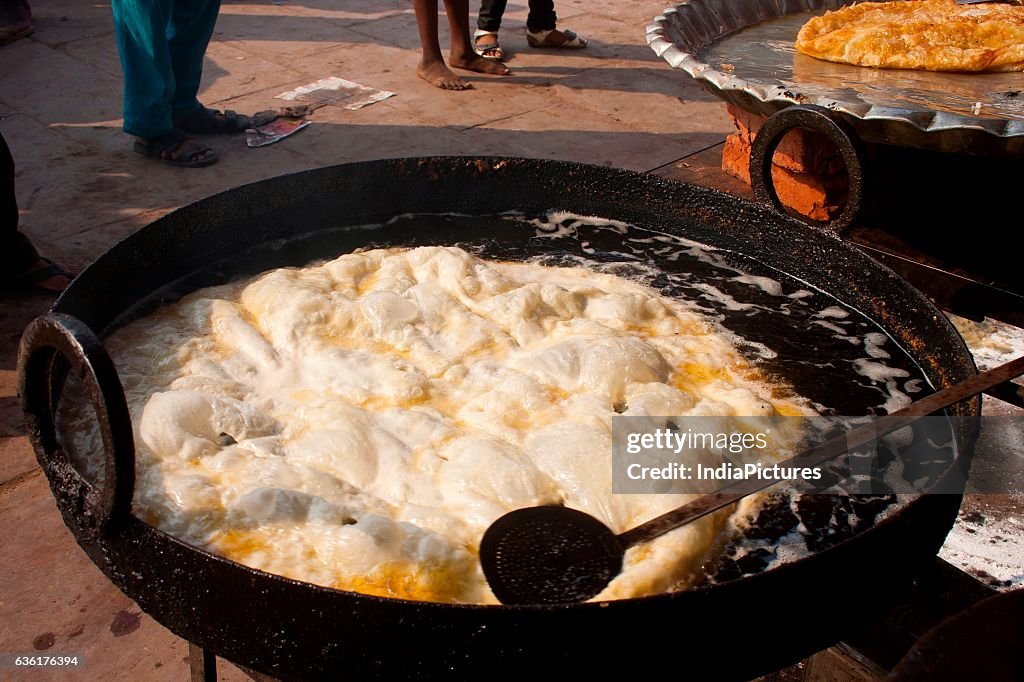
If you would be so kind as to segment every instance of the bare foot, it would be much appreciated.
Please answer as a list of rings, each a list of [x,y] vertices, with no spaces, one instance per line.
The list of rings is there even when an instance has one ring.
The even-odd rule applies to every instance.
[[[442,62],[432,62],[428,64],[421,62],[417,69],[418,76],[435,86],[442,89],[451,90],[465,90],[471,88],[471,84],[462,79],[455,74]]]
[[[474,52],[464,56],[462,55],[451,54],[449,58],[449,64],[453,67],[480,73],[499,75],[507,75],[511,73],[511,69],[502,63],[487,59],[479,55]]]

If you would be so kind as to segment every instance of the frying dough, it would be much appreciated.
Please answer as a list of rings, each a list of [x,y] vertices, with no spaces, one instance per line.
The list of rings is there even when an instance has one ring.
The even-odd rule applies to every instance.
[[[392,597],[449,602],[494,602],[475,552],[487,525],[509,510],[541,504],[561,504],[586,511],[620,532],[692,499],[684,494],[613,494],[611,490],[612,415],[731,415],[810,414],[800,399],[759,378],[721,326],[684,305],[634,281],[586,269],[485,261],[457,248],[425,247],[357,252],[312,267],[278,269],[246,281],[199,291],[117,331],[106,342],[119,371],[131,409],[137,447],[136,516],[180,539],[255,568],[317,584]],[[725,509],[628,552],[624,571],[598,598],[625,598],[687,586],[734,511]],[[84,406],[76,433],[94,421]],[[748,497],[735,515],[748,513],[756,502]]]
[[[885,2],[871,2],[852,5],[810,20],[800,30],[794,47],[802,53],[828,61],[871,67],[957,72],[1024,71],[1024,7],[995,3],[959,5],[953,0],[908,0]]]

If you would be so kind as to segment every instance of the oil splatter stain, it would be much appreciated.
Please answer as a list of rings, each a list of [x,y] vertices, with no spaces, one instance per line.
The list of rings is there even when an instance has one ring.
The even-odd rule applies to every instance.
[[[133,612],[127,609],[117,612],[109,628],[112,634],[116,637],[121,637],[129,634],[139,629],[141,625],[141,612]]]
[[[36,636],[33,640],[33,647],[37,650],[46,650],[52,647],[56,640],[56,635],[50,631]]]
[[[969,513],[962,516],[963,521],[976,525],[985,525],[986,521],[986,517],[977,511],[975,509]]]

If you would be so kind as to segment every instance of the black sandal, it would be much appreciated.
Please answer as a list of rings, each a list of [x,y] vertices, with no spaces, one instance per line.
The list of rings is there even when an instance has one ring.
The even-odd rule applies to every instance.
[[[153,138],[137,138],[133,145],[134,151],[150,158],[156,159],[172,166],[194,168],[209,166],[217,162],[218,157],[210,147],[190,137],[180,130],[175,130],[169,133]]]
[[[239,132],[243,132],[247,129],[253,127],[253,121],[251,117],[239,114],[231,110],[219,111],[205,107],[201,107],[190,113],[178,116],[172,116],[172,122],[175,127],[183,131],[194,134],[227,134]]]
[[[61,291],[42,286],[41,282],[51,278],[60,276],[70,280],[74,280],[74,274],[48,258],[39,255],[37,262],[41,261],[46,264],[42,267],[26,271],[5,280],[7,284],[47,294],[59,294]]]

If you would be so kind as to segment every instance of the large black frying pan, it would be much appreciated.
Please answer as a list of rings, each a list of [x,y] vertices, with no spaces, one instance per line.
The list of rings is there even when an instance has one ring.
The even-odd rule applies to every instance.
[[[917,568],[937,552],[954,520],[961,499],[950,495],[922,497],[851,539],[780,568],[690,591],[616,602],[536,607],[452,605],[386,599],[323,588],[254,570],[185,545],[130,514],[134,474],[131,432],[120,384],[98,339],[155,301],[239,274],[327,258],[367,245],[493,240],[511,253],[529,253],[532,232],[469,234],[409,230],[398,223],[360,230],[404,213],[484,215],[512,211],[540,214],[552,208],[615,219],[735,251],[783,270],[868,315],[911,355],[934,386],[943,387],[976,373],[971,357],[953,328],[928,300],[889,270],[840,241],[751,204],[714,191],[621,170],[541,160],[459,157],[391,160],[342,165],[271,179],[219,194],[169,214],[121,242],[88,267],[56,303],[50,315],[35,322],[24,336],[19,366],[22,398],[35,448],[65,521],[89,556],[117,586],[172,632],[228,659],[285,679],[554,678],[620,671],[634,676],[666,667],[684,678],[746,678],[780,667],[832,643],[908,585]],[[58,445],[51,414],[62,387],[59,354],[69,358],[72,371],[85,375],[104,433],[106,467],[103,486],[84,483]],[[956,405],[955,414],[978,414],[978,399]]]

